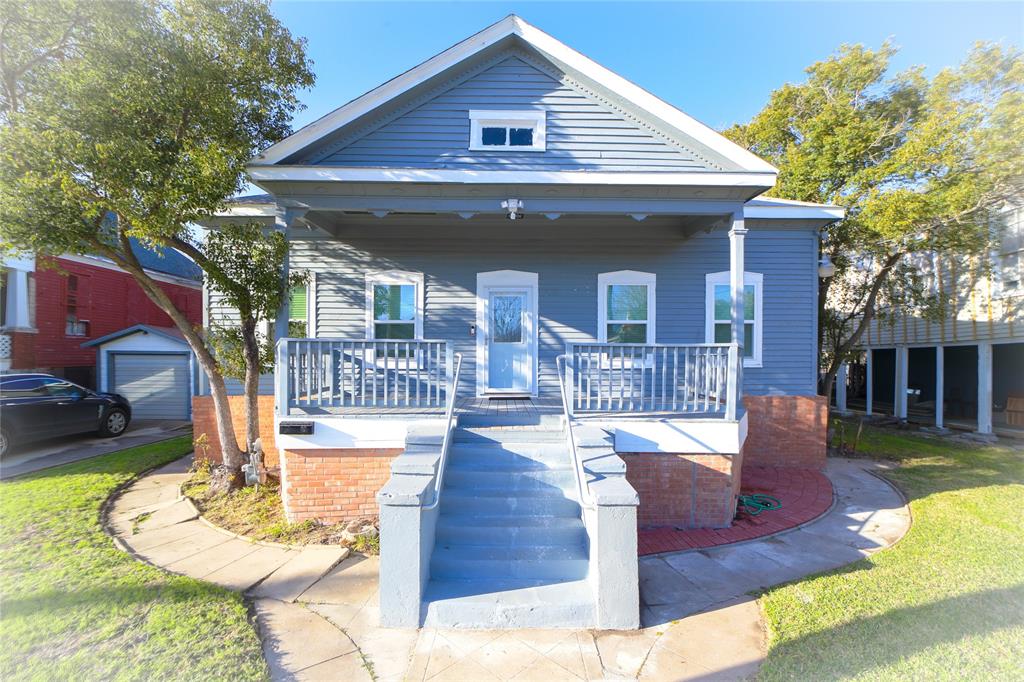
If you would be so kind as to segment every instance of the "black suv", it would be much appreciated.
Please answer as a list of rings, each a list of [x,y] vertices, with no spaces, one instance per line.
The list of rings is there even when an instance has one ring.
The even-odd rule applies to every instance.
[[[0,456],[5,455],[16,444],[75,433],[96,432],[105,437],[116,437],[125,432],[131,419],[131,408],[129,402],[118,394],[94,392],[64,379],[45,374],[0,374]]]

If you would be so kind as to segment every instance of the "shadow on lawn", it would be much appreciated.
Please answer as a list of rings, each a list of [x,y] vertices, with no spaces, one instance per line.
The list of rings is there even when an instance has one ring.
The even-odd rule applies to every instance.
[[[1000,629],[1024,626],[1024,583],[1007,588],[983,591],[946,599],[923,605],[894,610],[807,635],[774,647],[771,660],[784,667],[791,651],[795,664],[804,663],[807,651],[816,651],[816,659],[805,663],[814,667],[822,661],[841,661],[843,677],[852,677],[871,669],[893,663],[933,646],[954,642],[969,637],[989,634]],[[789,674],[800,674],[798,670],[789,670]],[[823,677],[829,674],[816,669]],[[864,642],[872,642],[873,646],[864,646]]]
[[[84,613],[94,609],[106,609],[132,608],[151,603],[170,601],[179,605],[187,602],[200,603],[214,603],[230,592],[218,586],[181,576],[168,575],[161,579],[142,584],[112,584],[83,588],[73,588],[69,591],[47,590],[19,598],[15,595],[4,595],[4,618],[30,617],[37,618],[50,614],[58,619],[61,612],[74,611]]]

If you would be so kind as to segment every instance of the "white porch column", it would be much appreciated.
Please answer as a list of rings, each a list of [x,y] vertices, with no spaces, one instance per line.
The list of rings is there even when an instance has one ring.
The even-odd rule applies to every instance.
[[[847,407],[847,388],[848,366],[848,362],[843,362],[839,367],[836,378],[834,387],[835,391],[837,411],[842,415],[849,414]]]
[[[908,359],[909,349],[905,346],[898,346],[896,349],[895,368],[894,404],[894,416],[901,420],[907,420],[907,404],[908,374],[909,366]]]
[[[22,269],[10,269],[8,275],[6,297],[6,319],[2,321],[3,326],[11,330],[27,330],[32,328],[31,323],[29,305],[28,279],[29,271]]]
[[[944,428],[944,347],[940,345],[936,347],[936,368],[935,391],[935,426],[940,429]]]
[[[282,304],[275,317],[274,328],[274,341],[288,337],[288,326],[290,293],[287,289],[287,281],[290,275],[289,259],[290,243],[285,255],[282,270],[282,278],[286,288],[286,292]],[[275,218],[275,229],[283,234],[287,242],[290,237],[289,233],[296,220],[304,215],[308,209],[291,208],[282,206],[278,203]]]
[[[992,377],[992,342],[982,342],[978,344],[977,432],[983,434],[991,434],[993,430],[992,425],[992,394],[993,390]]]
[[[746,232],[742,209],[733,214],[730,232],[730,279],[731,301],[731,342],[736,345],[737,352],[730,354],[729,376],[726,419],[737,419],[742,405],[743,345],[744,333],[744,239]]]
[[[866,374],[866,416],[872,416],[873,412],[873,352],[870,348],[866,350],[865,370]]]

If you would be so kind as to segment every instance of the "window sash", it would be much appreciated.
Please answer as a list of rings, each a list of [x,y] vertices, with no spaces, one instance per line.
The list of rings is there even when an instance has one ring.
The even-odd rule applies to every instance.
[[[373,285],[373,323],[414,323],[416,315],[416,285],[412,284],[386,283],[375,283]],[[388,292],[385,296],[395,297],[393,290],[397,289],[397,300],[378,301],[378,297],[385,288]],[[397,312],[398,317],[392,316]]]

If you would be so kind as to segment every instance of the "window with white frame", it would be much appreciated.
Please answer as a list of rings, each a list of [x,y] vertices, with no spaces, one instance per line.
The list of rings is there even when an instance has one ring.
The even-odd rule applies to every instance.
[[[706,274],[706,331],[705,335],[707,343],[731,343],[731,309],[732,303],[729,271]],[[751,367],[762,367],[762,301],[763,275],[759,273],[744,272],[743,314],[744,319],[743,344],[744,366]]]
[[[469,149],[480,151],[491,150],[544,151],[546,147],[546,116],[544,111],[473,110],[469,112],[470,124],[470,140]]]
[[[1024,295],[1024,207],[1014,207],[1005,211],[1002,218],[1003,222],[998,235],[998,250],[995,254],[993,271],[995,282],[995,294],[999,297]]]
[[[366,274],[366,311],[367,338],[378,340],[407,340],[423,338],[423,273],[393,271],[389,272]]]
[[[655,294],[656,274],[631,271],[619,271],[599,274],[598,279],[599,302],[598,315],[599,320],[598,337],[599,342],[651,344],[655,343]]]

